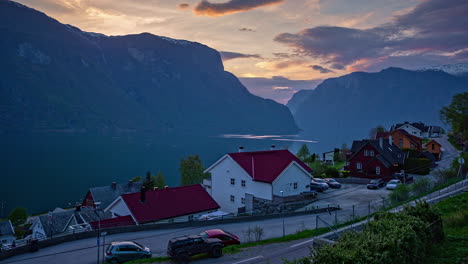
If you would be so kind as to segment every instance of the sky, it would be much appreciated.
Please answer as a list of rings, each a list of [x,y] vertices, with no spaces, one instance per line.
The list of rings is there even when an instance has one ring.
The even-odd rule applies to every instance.
[[[16,0],[21,3],[41,11],[65,24],[71,24],[85,31],[102,33],[108,35],[122,35],[146,32],[162,36],[199,42],[219,50],[226,70],[234,73],[253,94],[285,103],[300,89],[313,89],[325,79],[344,75],[356,71],[374,72],[389,67],[400,67],[410,69],[436,65],[468,62],[468,1],[464,0],[116,0]]]

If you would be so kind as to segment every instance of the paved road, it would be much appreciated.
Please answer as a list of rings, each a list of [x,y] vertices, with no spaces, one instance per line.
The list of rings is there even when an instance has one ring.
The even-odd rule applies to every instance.
[[[155,230],[110,235],[106,239],[107,242],[111,241],[134,240],[149,247],[152,251],[154,256],[164,256],[165,254],[168,240],[173,237],[189,234],[197,234],[207,229],[214,228],[220,228],[225,229],[238,235],[243,243],[250,241],[245,231],[250,227],[261,226],[264,231],[263,239],[283,236],[283,218],[276,218],[267,220],[202,227],[197,227],[173,229]],[[367,214],[369,209],[369,201],[377,200],[378,204],[372,203],[371,212],[379,208],[381,197],[387,195],[388,191],[383,189],[379,190],[368,190],[362,185],[355,185],[349,184],[344,186],[340,190],[330,189],[320,195],[320,199],[314,205],[335,204],[345,201],[340,207],[344,209],[338,212],[326,213],[320,214],[320,218],[319,227],[325,227],[325,223],[334,224],[336,220],[343,222],[352,218],[352,205],[356,203],[355,210],[355,216]],[[89,264],[97,262],[96,238],[89,238],[65,243],[42,249],[37,252],[20,255],[0,262],[1,263],[51,263]],[[316,219],[316,215],[304,215],[284,218],[285,234],[291,234],[295,233],[299,230],[315,228]]]

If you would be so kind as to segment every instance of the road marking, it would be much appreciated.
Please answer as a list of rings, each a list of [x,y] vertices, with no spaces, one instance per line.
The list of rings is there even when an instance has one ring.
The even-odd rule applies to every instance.
[[[255,259],[262,258],[264,257],[260,255],[260,256],[255,257],[248,259],[243,260],[238,262],[233,263],[233,264],[237,264],[247,262]]]
[[[294,247],[304,244],[312,242],[314,239],[310,239],[312,240],[305,241],[294,245],[290,246],[291,248]]]

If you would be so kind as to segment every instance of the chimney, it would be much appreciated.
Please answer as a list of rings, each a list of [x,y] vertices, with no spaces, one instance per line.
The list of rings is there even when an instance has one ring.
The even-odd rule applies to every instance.
[[[383,139],[381,136],[379,139],[379,145],[382,150],[383,148]]]
[[[79,212],[80,210],[81,212],[81,204],[77,202],[75,206],[75,211]]]
[[[128,182],[128,186],[131,187],[133,186],[133,180],[129,180]]]
[[[117,186],[116,182],[112,182],[111,186],[113,190],[116,190],[116,184]]]
[[[140,200],[143,204],[146,200],[146,188],[144,185],[142,188],[141,186],[140,195]]]
[[[275,145],[271,145],[271,150],[275,150],[276,146]]]
[[[244,151],[244,147],[242,146],[240,146],[238,150],[239,154],[240,153]]]
[[[389,143],[391,147],[393,144],[393,139],[391,135],[389,137]]]

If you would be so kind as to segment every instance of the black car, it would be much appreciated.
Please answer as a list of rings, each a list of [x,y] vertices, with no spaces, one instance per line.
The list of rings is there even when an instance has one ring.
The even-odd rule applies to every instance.
[[[315,182],[312,181],[310,184],[310,190],[319,191],[317,192],[322,192],[326,190],[328,188],[319,183]]]
[[[326,183],[327,183],[330,188],[334,188],[338,189],[341,188],[341,184],[335,180],[331,178],[326,178],[324,179]]]
[[[222,256],[222,249],[224,246],[223,242],[217,238],[206,238],[202,236],[198,235],[192,235],[188,236],[184,236],[171,239],[168,244],[167,250],[167,254],[173,259],[179,263],[184,263],[189,261],[191,256],[206,253],[213,257],[217,258]]]
[[[367,186],[368,189],[378,189],[386,185],[386,182],[381,179],[373,179],[375,180],[371,180]]]

